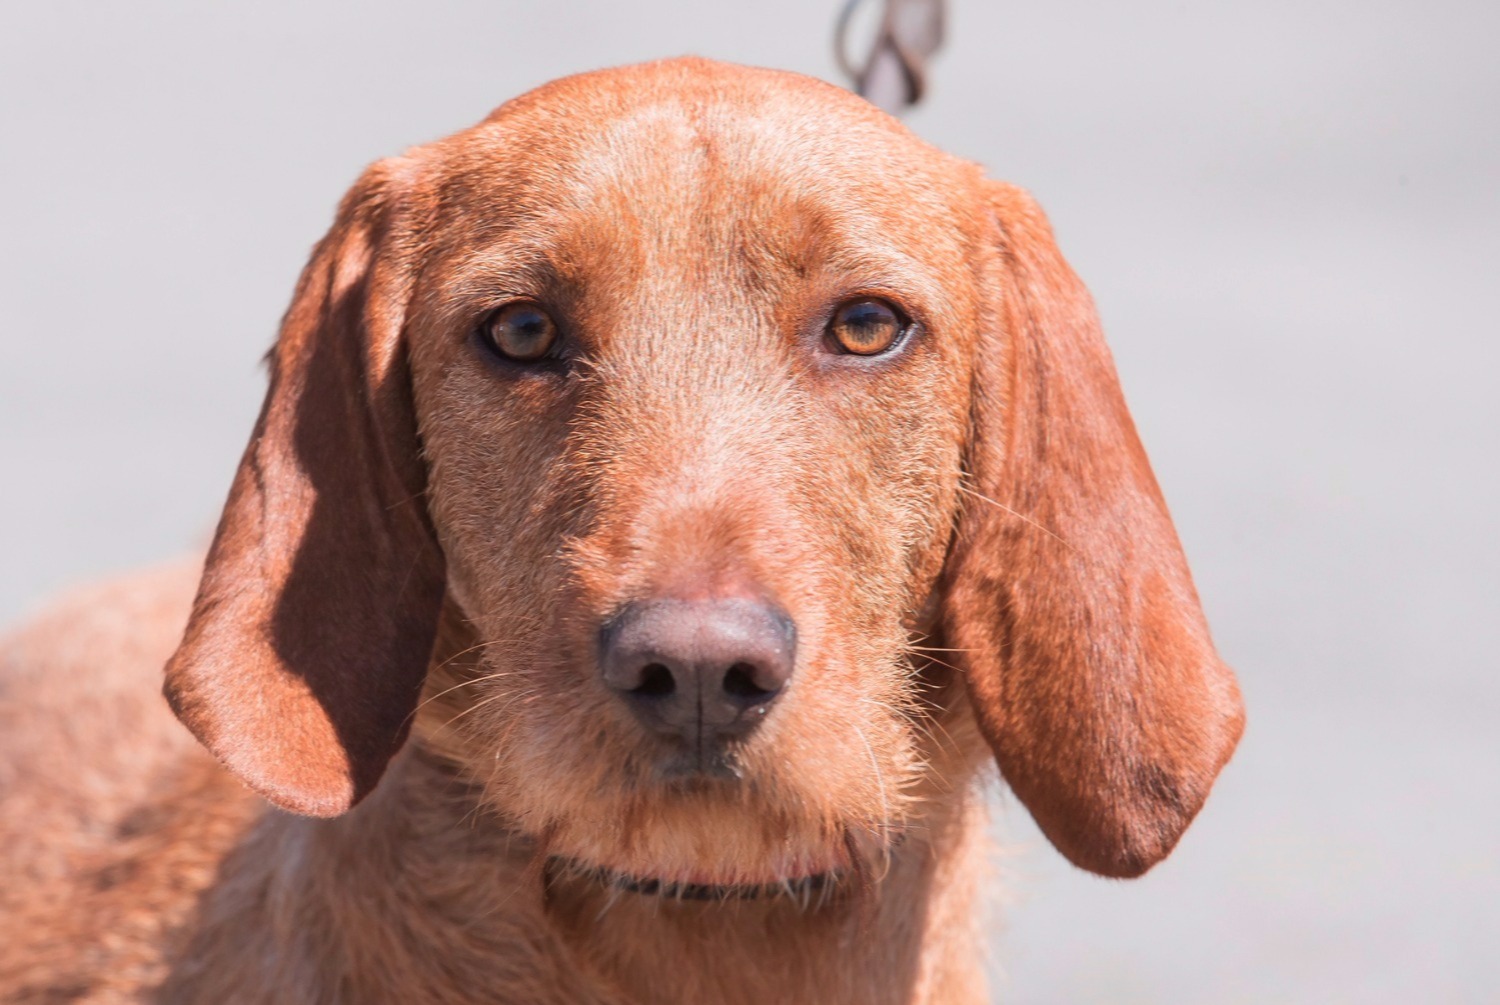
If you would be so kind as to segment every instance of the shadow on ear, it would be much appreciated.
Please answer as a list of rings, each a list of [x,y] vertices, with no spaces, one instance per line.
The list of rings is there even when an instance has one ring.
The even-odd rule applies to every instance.
[[[1173,525],[1126,408],[1090,297],[1059,253],[1041,210],[1023,191],[994,183],[988,191],[1002,241],[998,303],[976,365],[968,482],[959,532],[946,574],[945,631],[962,664],[981,726],[1008,783],[1055,846],[1076,865],[1108,877],[1137,877],[1169,853],[1197,812],[1241,735],[1245,718],[1233,673],[1217,656]]]
[[[226,766],[269,800],[293,812],[325,816],[344,812],[372,789],[406,736],[428,663],[444,588],[444,564],[424,506],[425,472],[417,441],[402,329],[411,271],[397,261],[399,184],[395,164],[373,166],[344,199],[334,227],[315,250],[301,277],[271,358],[269,391],[216,532],[183,643],[168,663],[164,692],[175,713]]]

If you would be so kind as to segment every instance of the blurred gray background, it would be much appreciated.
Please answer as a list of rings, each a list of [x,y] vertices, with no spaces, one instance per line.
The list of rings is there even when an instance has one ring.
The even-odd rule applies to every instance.
[[[919,134],[1033,190],[1050,212],[1064,250],[1095,293],[1136,416],[1175,514],[1222,651],[1239,670],[1251,717],[1244,744],[1176,855],[1140,882],[1112,883],[1071,870],[1012,803],[998,813],[1004,916],[993,941],[996,996],[1010,1002],[1475,1002],[1500,1000],[1500,672],[1500,534],[1496,531],[1500,356],[1500,4],[1313,0],[1224,3],[953,0],[951,43],[935,63],[930,104],[909,119]],[[6,3],[0,15],[0,619],[9,623],[65,584],[176,554],[206,538],[259,402],[264,352],[306,253],[364,163],[471,123],[506,98],[565,72],[688,52],[836,78],[828,43],[836,0],[464,2]]]

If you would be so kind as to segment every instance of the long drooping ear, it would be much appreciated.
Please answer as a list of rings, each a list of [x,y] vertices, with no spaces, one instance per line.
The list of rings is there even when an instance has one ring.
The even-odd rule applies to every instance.
[[[400,254],[411,238],[398,163],[372,166],[344,199],[334,227],[316,249],[300,280],[270,361],[270,387],[218,527],[183,642],[167,666],[164,693],[178,716],[232,771],[271,801],[294,812],[326,816],[342,813],[372,789],[406,736],[431,652],[444,585],[444,564],[424,506],[425,472],[417,441],[402,324],[411,273]]]
[[[1216,655],[1176,533],[1124,402],[1090,297],[1057,250],[1044,215],[1024,191],[992,184],[987,191],[1001,242],[994,323],[982,336],[975,374],[968,490],[946,576],[944,626],[963,664],[977,717],[1007,781],[1055,846],[1079,867],[1114,878],[1139,875],[1169,853],[1202,804],[1242,733],[1244,716],[1234,674]]]

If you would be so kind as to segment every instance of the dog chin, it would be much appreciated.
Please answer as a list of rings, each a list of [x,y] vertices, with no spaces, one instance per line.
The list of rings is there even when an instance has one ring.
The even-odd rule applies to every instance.
[[[680,833],[654,834],[655,840],[634,840],[626,847],[606,847],[596,840],[573,843],[555,840],[548,845],[547,868],[552,876],[586,881],[619,891],[683,900],[750,899],[827,893],[852,876],[883,873],[896,849],[903,843],[904,833],[894,829],[878,832],[862,828],[847,830],[817,840],[768,842],[775,847],[757,847],[741,834],[717,842],[700,833],[695,841]]]

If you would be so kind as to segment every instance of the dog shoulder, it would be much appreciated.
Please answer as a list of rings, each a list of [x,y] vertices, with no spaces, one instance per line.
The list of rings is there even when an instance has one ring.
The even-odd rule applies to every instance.
[[[194,749],[191,737],[175,721],[160,694],[161,668],[181,634],[192,595],[197,562],[184,562],[73,590],[0,641],[0,789],[5,798],[0,813],[0,833],[5,835],[8,865],[18,863],[19,841],[38,844],[37,854],[56,854],[135,804],[169,762]],[[72,818],[65,827],[58,815]]]
[[[0,640],[0,856],[0,999],[13,994],[88,1000],[136,989],[155,980],[170,927],[192,910],[198,890],[210,883],[224,854],[264,806],[221,770],[173,717],[160,694],[162,667],[181,635],[201,563],[191,559],[72,591]]]

